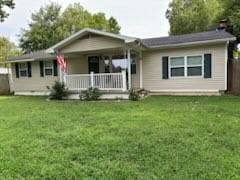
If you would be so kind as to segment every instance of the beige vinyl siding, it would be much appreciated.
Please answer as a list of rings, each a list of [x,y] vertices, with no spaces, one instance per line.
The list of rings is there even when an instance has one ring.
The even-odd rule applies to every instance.
[[[87,74],[89,73],[88,66],[88,57],[85,55],[79,55],[79,57],[76,57],[67,59],[67,74]],[[132,87],[135,88],[139,88],[140,86],[139,64],[139,60],[137,60],[136,65],[136,74],[132,74]],[[100,73],[104,73],[104,61],[100,60],[99,63],[99,67]]]
[[[16,78],[16,75],[15,64],[12,64],[11,69],[12,67],[12,83],[11,87],[13,88],[12,90],[16,92],[48,92],[46,86],[50,86],[53,85],[54,81],[56,81],[58,78],[55,76],[50,76],[40,77],[40,68],[39,61],[35,61],[37,62],[31,62],[32,77],[22,77]]]
[[[66,59],[67,65],[67,74],[86,74],[90,73],[88,71],[88,61],[86,56],[80,55],[78,57]]]
[[[123,47],[125,46],[124,41],[107,37],[93,37],[91,38],[81,39],[77,40],[71,44],[61,49],[61,53],[69,53],[76,52],[91,51],[98,50],[111,49]]]
[[[158,50],[146,52],[143,53],[143,87],[148,90],[153,91],[184,91],[191,90],[189,91],[206,90],[226,90],[225,87],[225,69],[226,61],[225,50],[226,44],[219,44],[215,45],[207,45],[199,47],[193,47],[173,49],[162,50]],[[208,79],[204,79],[203,77],[182,77],[166,79],[162,79],[162,56],[179,56],[198,55],[202,55],[208,53],[212,53],[212,78]]]
[[[140,70],[139,59],[137,59],[136,64],[136,74],[132,74],[132,88],[139,89],[140,87]]]

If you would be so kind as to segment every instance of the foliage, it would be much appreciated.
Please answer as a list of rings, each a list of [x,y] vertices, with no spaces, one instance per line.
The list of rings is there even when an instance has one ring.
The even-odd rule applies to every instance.
[[[185,34],[189,33],[205,31],[210,29],[216,27],[217,24],[219,20],[218,21],[218,16],[220,12],[221,9],[218,0],[200,0],[196,1],[192,0],[173,0],[169,5],[169,9],[167,10],[166,15],[169,21],[170,25],[170,34],[172,35]]]
[[[115,33],[119,33],[121,29],[121,28],[118,23],[117,21],[114,17],[110,17],[108,21],[108,25],[107,30],[109,32]]]
[[[81,100],[91,101],[95,101],[98,100],[101,95],[101,91],[100,93],[99,89],[90,87],[89,89],[81,92],[80,97]]]
[[[134,101],[138,101],[140,99],[140,95],[139,94],[136,90],[132,89],[129,91],[129,100]]]
[[[5,66],[5,62],[8,57],[16,56],[20,54],[20,51],[16,48],[15,44],[11,42],[6,38],[4,37],[0,37],[0,67],[3,66]]]
[[[65,34],[59,28],[59,22],[58,24],[60,14],[61,6],[55,3],[51,3],[51,4],[44,6],[46,7],[41,7],[39,11],[37,12],[32,14],[31,21],[28,29],[23,29],[22,32],[20,39],[20,46],[24,52],[24,53],[28,53],[36,50],[40,50],[45,49],[49,47],[59,41],[62,40]]]
[[[48,101],[40,97],[13,97],[1,96],[0,101],[0,130],[1,146],[0,179],[144,179],[233,179],[239,179],[240,155],[239,151],[240,147],[239,139],[240,107],[240,97],[225,96],[221,97],[176,97],[158,96],[150,97],[138,102],[125,101],[119,102],[88,102],[72,101],[64,102]]]
[[[173,0],[169,5],[169,7],[166,13],[166,17],[168,18],[170,25],[170,34],[174,35],[190,33],[210,30],[216,28],[218,25],[219,21],[224,19],[228,20],[229,24],[233,24],[234,34],[239,37],[240,33],[240,1],[238,0],[180,0]]]
[[[224,11],[223,12],[220,16],[222,19],[226,19],[233,25],[234,35],[236,35],[239,39],[240,33],[240,1],[238,0],[219,0],[219,2],[221,5],[221,7],[224,7]]]
[[[72,34],[82,29],[87,27],[115,33],[119,33],[120,27],[116,19],[112,17],[108,19],[106,18],[105,14],[100,12],[95,14],[91,13],[78,3],[70,4],[61,14],[61,6],[55,3],[51,3],[43,7],[41,7],[39,11],[32,14],[32,19],[29,25],[28,29],[23,29],[20,35],[20,46],[24,52],[30,52],[38,50],[46,49],[67,37]]]
[[[49,98],[55,100],[62,100],[66,98],[68,94],[68,93],[67,89],[64,83],[57,81],[56,80],[54,84],[51,88],[47,86],[47,89],[51,90],[50,91],[50,93]]]
[[[11,9],[13,9],[15,6],[14,0],[0,0],[0,22],[2,22],[6,19],[5,18],[9,16],[9,13],[7,13],[5,7],[7,7]]]

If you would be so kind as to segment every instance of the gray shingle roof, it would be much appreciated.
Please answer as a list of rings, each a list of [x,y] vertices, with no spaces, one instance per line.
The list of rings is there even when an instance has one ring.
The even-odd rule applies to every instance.
[[[148,47],[156,47],[163,46],[176,45],[186,43],[196,42],[213,40],[217,40],[230,38],[234,38],[234,36],[227,32],[222,30],[218,31],[212,31],[197,33],[182,35],[173,36],[163,37],[154,38],[142,39],[143,44]]]
[[[225,32],[227,31],[219,30],[221,31],[213,31],[197,33],[182,35],[174,36],[162,37],[154,38],[142,39],[141,41],[146,47],[151,48],[155,48],[159,47],[179,45],[187,43],[199,42],[206,41],[214,40],[229,39],[234,39],[235,37],[229,33]],[[26,54],[17,57],[13,57],[7,58],[9,62],[13,61],[24,60],[23,61],[28,59],[39,60],[50,59],[55,58],[53,54],[46,53],[45,49],[40,51],[37,51],[32,53]]]
[[[8,60],[9,61],[23,60],[32,59],[37,60],[41,60],[54,58],[54,55],[52,55],[48,53],[45,52],[45,50],[39,50],[41,51],[36,51],[32,53],[26,54],[21,55],[16,57],[9,57]]]

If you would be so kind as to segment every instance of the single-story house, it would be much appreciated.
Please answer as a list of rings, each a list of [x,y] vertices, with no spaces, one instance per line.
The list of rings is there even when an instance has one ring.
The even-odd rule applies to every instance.
[[[8,63],[10,63],[12,68],[12,91],[19,95],[29,94],[34,94],[39,95],[48,93],[46,86],[51,86],[56,80],[60,80],[64,81],[70,91],[77,92],[84,90],[92,86],[96,87],[105,92],[127,92],[130,88],[140,89],[144,89],[150,93],[155,94],[219,94],[227,90],[227,75],[228,45],[230,41],[236,41],[235,37],[224,30],[220,30],[176,36],[162,37],[143,39],[127,36],[86,28],[74,34],[46,50],[31,53],[8,59]],[[57,51],[64,56],[67,64],[66,74],[61,73],[57,63],[53,52]]]

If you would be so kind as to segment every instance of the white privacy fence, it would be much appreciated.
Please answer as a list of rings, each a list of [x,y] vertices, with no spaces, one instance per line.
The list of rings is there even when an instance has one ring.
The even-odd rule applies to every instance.
[[[91,87],[97,88],[101,90],[119,90],[126,91],[127,87],[126,86],[126,71],[122,71],[121,73],[103,73],[93,74],[95,73],[87,74],[79,74],[69,75],[65,75],[64,80],[69,90],[77,90],[75,91],[85,90]]]
[[[11,69],[9,68],[1,68],[0,66],[0,74],[11,74]]]

